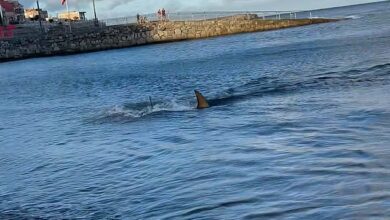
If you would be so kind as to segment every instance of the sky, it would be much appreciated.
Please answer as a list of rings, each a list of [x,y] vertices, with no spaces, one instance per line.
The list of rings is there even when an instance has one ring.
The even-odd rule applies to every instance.
[[[103,19],[130,16],[133,16],[137,13],[145,14],[154,12],[161,8],[165,8],[168,12],[195,11],[220,11],[241,10],[245,11],[266,10],[284,10],[288,11],[297,10],[305,10],[325,8],[365,3],[375,2],[379,0],[95,0],[98,17]],[[93,16],[92,0],[68,0],[69,10],[86,11],[88,19]],[[50,16],[56,16],[59,11],[66,11],[66,7],[61,5],[61,0],[39,0],[41,8],[48,11]],[[18,0],[23,4],[25,8],[29,8],[36,7],[36,0]]]

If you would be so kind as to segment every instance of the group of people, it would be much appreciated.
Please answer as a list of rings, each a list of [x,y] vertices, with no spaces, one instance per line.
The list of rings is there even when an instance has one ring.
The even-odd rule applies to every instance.
[[[159,9],[157,13],[157,14],[159,21],[163,21],[167,20],[167,16],[166,11],[163,7],[162,9]]]
[[[158,10],[157,15],[159,21],[165,21],[169,20],[167,18],[167,14],[165,9],[163,8]],[[148,23],[148,20],[146,16],[142,16],[139,14],[136,15],[137,21],[137,23],[140,24]]]

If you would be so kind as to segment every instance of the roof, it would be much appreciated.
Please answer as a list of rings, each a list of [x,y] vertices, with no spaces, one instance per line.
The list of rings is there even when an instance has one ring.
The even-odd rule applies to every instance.
[[[14,5],[11,3],[4,0],[0,0],[0,4],[2,8],[5,8],[3,9],[7,12],[14,12]]]

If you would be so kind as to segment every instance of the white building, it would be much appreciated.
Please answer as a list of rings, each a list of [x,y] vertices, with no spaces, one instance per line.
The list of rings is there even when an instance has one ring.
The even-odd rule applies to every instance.
[[[75,21],[86,20],[85,13],[86,15],[86,12],[70,11],[68,12],[62,12],[58,14],[58,19],[63,20],[67,20]]]

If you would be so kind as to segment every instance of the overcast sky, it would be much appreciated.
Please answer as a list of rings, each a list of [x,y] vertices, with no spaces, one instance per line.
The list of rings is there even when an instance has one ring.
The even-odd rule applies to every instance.
[[[142,13],[149,13],[154,12],[163,7],[168,11],[172,12],[181,11],[211,11],[234,10],[300,10],[326,8],[331,7],[348,5],[366,3],[378,1],[379,0],[96,0],[97,13],[99,18],[110,18],[128,16],[134,16],[137,12]],[[87,17],[92,17],[92,0],[68,0],[69,10],[87,11]],[[66,7],[60,4],[61,0],[39,0],[41,7],[49,12],[50,16],[55,16],[58,11],[66,10]],[[18,0],[26,7],[24,8],[36,7],[36,0]]]

